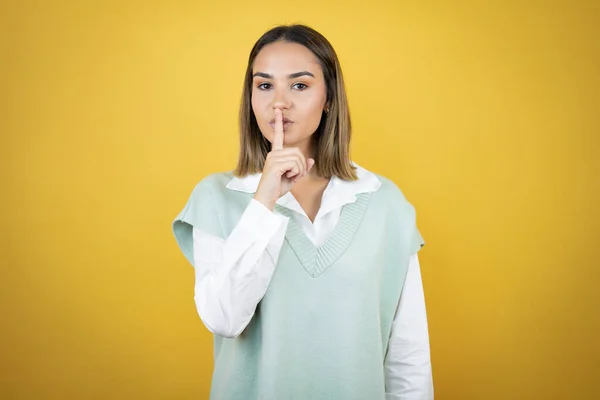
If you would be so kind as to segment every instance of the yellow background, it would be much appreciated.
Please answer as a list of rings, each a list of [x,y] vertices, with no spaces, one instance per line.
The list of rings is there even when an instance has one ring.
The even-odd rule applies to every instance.
[[[600,3],[577,1],[486,2],[286,2],[266,0],[225,2],[150,2],[4,1],[0,7],[1,83],[1,260],[0,298],[2,307],[0,397],[8,399],[207,399],[212,365],[212,339],[196,314],[193,299],[193,271],[177,248],[169,226],[198,180],[208,173],[232,169],[237,155],[237,109],[248,50],[263,32],[279,23],[305,22],[323,33],[337,49],[345,73],[354,126],[352,159],[369,169],[394,179],[417,209],[419,226],[427,244],[420,255],[429,316],[436,399],[599,399],[600,358],[598,313],[600,125]]]

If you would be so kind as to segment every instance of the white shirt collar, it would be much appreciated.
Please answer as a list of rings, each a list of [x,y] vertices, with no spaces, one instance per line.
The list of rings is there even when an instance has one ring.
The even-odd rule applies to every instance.
[[[353,181],[346,181],[335,176],[330,179],[321,199],[321,205],[315,221],[332,211],[337,209],[347,204],[356,202],[356,194],[377,191],[381,185],[381,182],[374,173],[370,172],[353,162],[352,164],[356,167],[356,174],[359,180]],[[226,186],[229,189],[249,193],[255,193],[263,173],[257,173],[241,178],[233,177]],[[277,200],[277,204],[305,216],[306,214],[292,193],[288,192]]]
[[[332,177],[325,191],[324,196],[329,192],[349,194],[355,195],[361,193],[370,192],[378,190],[381,185],[381,183],[375,174],[363,168],[356,163],[352,162],[356,169],[358,180],[354,181],[345,181],[336,176]],[[263,173],[255,173],[242,178],[233,177],[226,186],[228,189],[250,193],[255,193]]]

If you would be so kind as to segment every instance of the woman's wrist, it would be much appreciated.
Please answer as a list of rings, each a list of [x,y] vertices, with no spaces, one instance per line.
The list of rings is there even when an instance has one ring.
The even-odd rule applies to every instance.
[[[271,211],[275,210],[274,209],[275,202],[273,202],[267,201],[263,199],[256,193],[253,198],[257,201],[264,205],[266,207]]]

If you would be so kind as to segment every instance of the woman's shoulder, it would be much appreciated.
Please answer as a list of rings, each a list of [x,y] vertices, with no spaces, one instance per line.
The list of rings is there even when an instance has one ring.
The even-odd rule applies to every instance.
[[[395,181],[390,178],[379,173],[371,172],[381,183],[380,188],[379,186],[378,192],[384,193],[387,197],[392,196],[398,200],[407,200],[403,192],[400,187]]]
[[[412,214],[415,210],[413,205],[409,201],[400,187],[393,179],[379,173],[372,172],[381,183],[379,189],[374,193],[374,197],[378,199],[380,203],[386,208],[390,208],[395,210],[408,212]]]
[[[190,199],[202,200],[213,199],[216,197],[221,197],[227,193],[226,187],[233,177],[233,171],[226,171],[224,172],[217,172],[206,175],[200,179],[193,189],[191,194]]]

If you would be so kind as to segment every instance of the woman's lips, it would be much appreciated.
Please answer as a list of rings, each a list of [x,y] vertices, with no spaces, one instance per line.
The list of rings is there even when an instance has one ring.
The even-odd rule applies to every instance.
[[[282,119],[283,123],[290,122],[288,123],[292,123],[295,121],[290,120],[286,117],[284,116]],[[274,124],[276,120],[274,119],[276,118],[272,118],[269,123],[272,125]]]
[[[291,121],[285,121],[284,119],[283,126],[284,130],[289,127],[295,122]],[[275,122],[270,122],[269,124],[273,130],[275,126]]]

